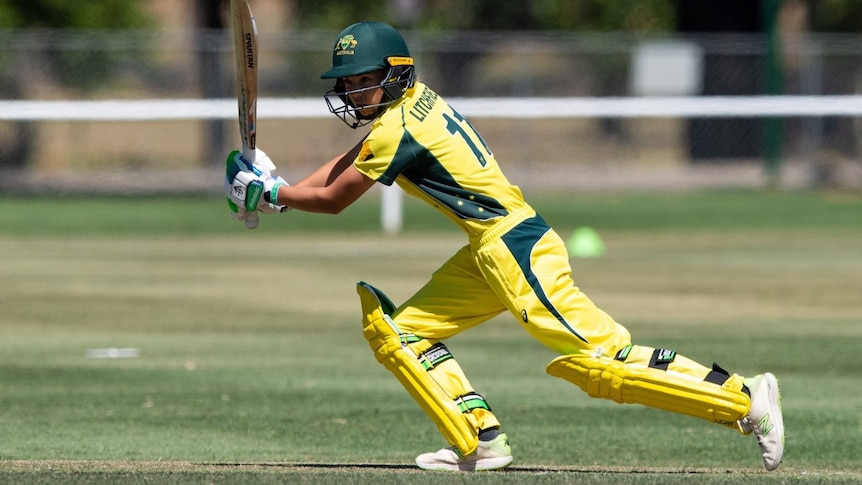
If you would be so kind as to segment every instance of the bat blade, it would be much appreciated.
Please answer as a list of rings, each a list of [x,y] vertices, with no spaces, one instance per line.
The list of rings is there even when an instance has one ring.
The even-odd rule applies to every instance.
[[[245,156],[253,155],[256,142],[257,94],[258,66],[258,36],[256,23],[247,0],[231,0],[231,7],[233,26],[235,59],[236,65],[238,112],[241,139]]]
[[[255,154],[256,141],[257,111],[258,53],[258,35],[256,23],[247,0],[230,0],[233,31],[237,86],[238,117],[243,156],[249,161],[254,163],[256,159]],[[256,211],[248,214],[246,221],[246,227],[251,228],[257,227],[259,219]]]

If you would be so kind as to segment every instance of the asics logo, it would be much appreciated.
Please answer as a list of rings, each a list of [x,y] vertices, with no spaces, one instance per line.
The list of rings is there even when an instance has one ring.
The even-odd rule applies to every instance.
[[[770,431],[774,428],[774,424],[770,422],[770,418],[769,414],[766,414],[758,421],[757,426],[761,431],[763,436],[768,435]]]

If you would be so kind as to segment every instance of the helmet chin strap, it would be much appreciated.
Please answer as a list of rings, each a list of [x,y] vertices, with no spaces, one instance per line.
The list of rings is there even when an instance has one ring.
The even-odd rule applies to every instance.
[[[367,115],[363,115],[361,110],[356,109],[356,118],[359,120],[372,120],[379,116],[385,109],[389,105],[378,105],[371,114]]]
[[[353,129],[363,126],[367,124],[371,121],[375,119],[382,114],[385,110],[387,106],[383,105],[381,106],[376,106],[374,112],[368,115],[364,115],[357,109],[353,108],[353,117],[356,121],[352,122],[352,123],[343,118],[343,120]]]
[[[382,83],[379,89],[383,90],[383,96],[388,98],[388,102],[382,102],[372,107],[375,109],[369,114],[366,115],[361,112],[365,110],[354,107],[353,108],[354,117],[358,120],[352,124],[352,129],[365,124],[369,121],[373,120],[382,114],[387,109],[389,105],[398,100],[398,98],[393,98],[391,92],[385,89]],[[366,123],[362,123],[364,120]]]

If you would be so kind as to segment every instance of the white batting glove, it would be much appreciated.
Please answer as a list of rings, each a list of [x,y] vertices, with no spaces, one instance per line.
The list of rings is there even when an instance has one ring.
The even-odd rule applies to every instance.
[[[263,195],[264,187],[264,181],[260,176],[251,172],[241,171],[236,173],[230,186],[227,195],[230,201],[239,209],[243,209],[248,212],[253,212],[257,210]]]
[[[259,160],[252,164],[243,157],[239,151],[233,151],[228,157],[226,164],[225,190],[232,217],[236,220],[247,220],[249,212],[259,211],[265,213],[277,213],[285,211],[289,208],[277,204],[277,192],[279,187],[288,183],[281,177],[273,178],[271,174],[275,166],[263,151],[258,150],[256,157],[260,156]]]
[[[284,185],[290,185],[280,176],[274,178],[270,177],[264,179],[264,188],[263,199],[258,206],[258,211],[267,214],[284,212],[291,209],[287,206],[278,204],[277,199],[277,194],[280,187]]]
[[[239,151],[233,151],[228,156],[226,162],[226,168],[224,186],[227,201],[232,219],[239,221],[246,221],[249,212],[246,210],[244,201],[238,205],[232,196],[233,186],[237,174],[248,169],[247,164],[243,163]]]
[[[289,185],[282,177],[276,174],[277,168],[269,156],[261,148],[255,148],[255,161],[252,165],[252,171],[259,174],[265,179],[269,176],[273,178],[276,183],[265,187],[264,197],[265,203],[258,204],[258,211],[268,214],[285,212],[291,208],[278,204],[276,200],[278,188],[282,185]]]
[[[275,177],[275,172],[277,168],[269,156],[260,148],[255,148],[255,162],[251,164],[252,168],[251,171],[260,174],[264,174]]]

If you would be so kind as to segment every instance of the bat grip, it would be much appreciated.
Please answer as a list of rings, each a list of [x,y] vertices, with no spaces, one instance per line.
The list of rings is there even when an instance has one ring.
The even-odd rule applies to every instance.
[[[259,223],[259,216],[256,211],[254,212],[249,212],[245,220],[245,227],[249,229],[254,229],[258,227]]]

